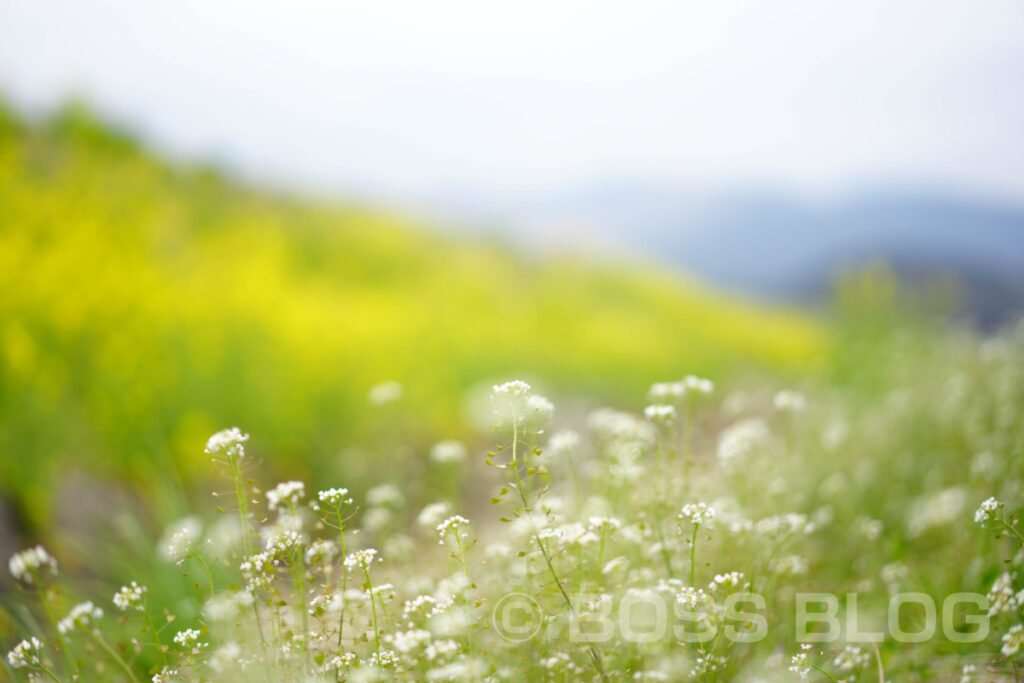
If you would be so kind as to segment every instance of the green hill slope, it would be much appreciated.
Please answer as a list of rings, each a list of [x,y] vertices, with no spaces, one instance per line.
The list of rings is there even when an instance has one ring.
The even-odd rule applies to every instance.
[[[738,366],[799,366],[820,355],[828,341],[819,326],[798,314],[761,310],[711,293],[674,273],[648,268],[600,266],[567,256],[541,261],[489,244],[454,241],[382,211],[302,202],[245,188],[210,171],[171,165],[72,107],[44,124],[29,124],[0,106],[0,479],[3,495],[43,524],[60,475],[77,469],[134,482],[183,481],[208,470],[201,443],[211,431],[234,423],[261,436],[255,447],[274,469],[286,463],[293,478],[317,470],[341,477],[363,464],[333,456],[351,445],[389,442],[379,411],[366,401],[368,388],[383,380],[399,380],[406,389],[401,401],[386,408],[403,426],[402,442],[419,444],[462,431],[464,392],[480,382],[526,373],[554,392],[566,385],[602,397],[639,396],[651,381],[693,372],[719,377]]]

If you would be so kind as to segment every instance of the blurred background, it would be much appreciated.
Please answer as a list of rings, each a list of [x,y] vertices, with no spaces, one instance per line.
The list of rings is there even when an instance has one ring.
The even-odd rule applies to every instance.
[[[1014,322],[1024,303],[1024,5],[1012,0],[825,3],[810,0],[604,3],[588,2],[184,2],[1,0],[0,15],[0,541],[4,548],[56,529],[68,534],[115,509],[168,517],[210,488],[206,436],[234,423],[250,433],[267,474],[359,489],[387,480],[430,484],[423,463],[432,443],[447,438],[481,441],[470,406],[481,387],[518,376],[532,381],[571,413],[598,402],[638,409],[649,383],[695,373],[726,384],[766,375],[795,381],[814,376],[869,391],[871,347],[893,326],[942,319],[986,332]]]

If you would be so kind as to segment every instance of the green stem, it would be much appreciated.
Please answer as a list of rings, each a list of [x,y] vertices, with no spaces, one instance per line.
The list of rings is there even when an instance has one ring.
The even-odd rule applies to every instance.
[[[42,604],[52,627],[56,635],[59,647],[65,658],[71,671],[77,674],[79,670],[77,664],[72,656],[66,640],[57,625],[57,621],[51,604],[41,583],[39,573],[32,569],[33,584],[35,585]]]
[[[238,463],[234,456],[228,456],[235,488],[236,498],[239,510],[240,522],[244,548],[245,553],[247,558],[252,555],[252,549],[248,521],[248,504],[246,497],[244,485]]]
[[[517,453],[518,435],[517,423],[514,418],[513,423],[513,470],[516,481],[516,488],[524,507],[524,512],[527,516],[533,529],[534,539],[541,551],[546,564],[554,582],[567,606],[571,615],[575,615],[576,611],[552,563],[546,547],[539,535],[532,517],[519,473],[518,464],[516,457]],[[608,682],[600,655],[592,645],[588,645],[587,649],[602,680]]]
[[[378,625],[378,620],[375,597],[373,593],[373,587],[367,565],[363,567],[367,583],[367,587],[370,599],[372,611],[375,638],[375,642],[378,654],[380,651],[380,641]]]
[[[133,683],[138,683],[138,680],[134,673],[124,660],[106,641],[100,634],[98,630],[90,630],[90,634],[98,645],[107,652],[122,669]]]
[[[811,664],[810,665],[811,668],[826,676],[828,679],[834,683],[838,683],[838,680],[832,675],[825,670],[815,665]]]
[[[1008,531],[1011,533],[1024,545],[1024,536],[1013,526],[1009,524],[1002,519],[998,519],[999,523]]]
[[[209,592],[211,597],[215,597],[215,591],[213,581],[212,573],[208,564],[199,552],[194,552],[193,556],[200,562],[204,569],[208,579]]]
[[[341,615],[339,621],[338,646],[340,650],[342,646],[347,597],[344,595],[347,591],[348,573],[348,567],[342,562],[343,575],[342,588],[342,600]],[[338,519],[341,547],[341,556],[343,560],[346,557],[345,548],[344,523],[341,516],[340,507],[335,510]]]
[[[657,519],[657,515],[652,513],[651,518],[651,523],[654,528],[658,538],[661,549],[661,554],[666,567],[667,574],[669,578],[674,578],[674,572],[671,560],[671,555],[667,546],[660,520]]]
[[[60,679],[47,667],[40,662],[37,666],[51,679],[57,683],[61,683]]]
[[[690,558],[690,585],[692,588],[696,588],[695,577],[695,552],[696,542],[700,526],[699,524],[695,524],[693,534],[691,539]]]
[[[160,639],[159,634],[147,612],[143,609],[140,609],[150,630],[161,657],[164,666],[168,666],[169,664],[164,648]]]
[[[465,554],[458,529],[457,527],[453,531],[457,545],[458,553],[464,576],[468,584],[471,583],[468,574],[466,563]]]
[[[295,591],[298,593],[299,608],[301,613],[301,623],[303,631],[303,641],[305,642],[309,634],[306,582],[304,557],[301,547],[294,551],[293,558]],[[310,650],[308,643],[304,649],[305,657],[307,664]]]

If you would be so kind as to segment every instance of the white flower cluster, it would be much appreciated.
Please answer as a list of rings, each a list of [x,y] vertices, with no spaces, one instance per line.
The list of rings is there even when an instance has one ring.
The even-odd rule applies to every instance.
[[[90,600],[79,604],[72,608],[66,617],[60,620],[57,625],[58,631],[62,634],[67,634],[77,628],[87,629],[94,620],[98,620],[103,617],[103,610],[95,606]]]
[[[775,394],[773,400],[773,404],[776,409],[781,412],[796,413],[802,412],[806,409],[807,403],[806,397],[801,393],[791,390],[782,390]]]
[[[1024,644],[1024,625],[1018,624],[1011,627],[1007,633],[1003,636],[1002,640],[1001,653],[1008,658],[1016,655]]]
[[[717,457],[726,466],[738,465],[753,455],[757,453],[758,449],[763,449],[770,439],[771,434],[765,421],[759,418],[750,418],[736,423],[726,428],[719,437],[717,449]]]
[[[221,622],[227,621],[235,617],[242,609],[251,607],[254,601],[253,594],[246,590],[226,591],[219,592],[207,600],[201,612],[212,621]]]
[[[818,527],[804,515],[799,513],[784,513],[779,515],[774,515],[757,521],[754,526],[755,531],[759,534],[767,536],[778,536],[790,534],[812,534]]]
[[[663,426],[671,425],[675,421],[677,416],[677,412],[674,405],[657,404],[647,406],[644,410],[644,416],[650,421]]]
[[[345,558],[344,563],[345,567],[351,570],[358,568],[368,570],[377,555],[377,550],[370,548],[352,552]]]
[[[248,434],[243,434],[237,426],[217,432],[209,438],[205,448],[206,454],[217,456],[224,456],[237,461],[245,457],[245,444],[250,438]]]
[[[9,559],[9,570],[14,578],[30,584],[34,582],[34,577],[38,575],[43,568],[48,568],[53,575],[57,575],[57,561],[40,544],[32,548],[29,548],[15,554]]]
[[[811,670],[811,665],[809,656],[812,645],[805,643],[800,645],[802,651],[793,655],[790,662],[789,671],[796,673],[801,680],[805,680],[809,677]]]
[[[622,521],[614,517],[592,516],[588,518],[588,528],[599,533],[619,531],[622,527]]]
[[[1003,613],[1015,613],[1019,607],[1024,606],[1024,590],[1015,592],[1013,584],[1016,575],[1004,571],[994,582],[986,597],[990,606],[988,614],[992,616]]]
[[[710,527],[715,515],[714,509],[704,502],[685,504],[677,518],[681,521],[688,521],[692,524],[697,525],[704,525]]]
[[[493,385],[491,399],[495,407],[495,413],[504,420],[510,420],[518,424],[528,419],[538,423],[544,423],[550,419],[554,411],[554,406],[549,400],[542,396],[533,394],[531,386],[526,382],[519,380],[515,380],[499,385]]]
[[[373,667],[379,667],[385,669],[390,669],[395,667],[401,662],[398,656],[393,650],[380,650],[379,652],[375,652],[370,656],[369,665]]]
[[[749,587],[749,582],[744,582],[744,576],[743,572],[734,571],[723,574],[717,574],[709,585],[711,592],[728,591],[733,591]]]
[[[456,539],[461,538],[460,528],[466,527],[470,524],[469,520],[459,515],[455,515],[448,518],[438,525],[436,529],[440,537],[439,544],[443,545],[450,533]]]
[[[397,401],[401,398],[404,392],[403,386],[399,382],[391,380],[379,383],[371,388],[368,392],[368,400],[371,404],[380,406]]]
[[[242,658],[242,650],[238,643],[233,641],[229,641],[214,651],[209,661],[210,667],[217,673],[222,674],[231,669],[236,667]]]
[[[694,609],[709,604],[709,596],[701,589],[688,586],[682,586],[676,595],[676,602],[690,609]]]
[[[262,589],[269,589],[273,583],[275,570],[273,554],[268,550],[254,554],[240,564],[239,569],[246,581],[246,589],[249,593],[253,594]]]
[[[23,640],[19,643],[8,653],[7,658],[9,664],[14,668],[24,668],[32,666],[37,666],[41,664],[39,653],[43,647],[43,642],[34,636],[27,640]]]
[[[268,505],[271,510],[275,510],[283,504],[293,507],[305,496],[305,484],[300,481],[290,481],[280,483],[266,494]]]
[[[163,539],[160,544],[160,553],[166,561],[175,563],[180,565],[187,557],[202,534],[202,526],[198,518],[194,516],[189,516],[170,526],[166,531]]]
[[[417,518],[417,524],[426,528],[435,528],[444,519],[448,516],[451,510],[451,505],[446,501],[439,501],[425,506],[419,514]]]
[[[145,586],[141,586],[133,580],[130,586],[122,586],[119,590],[113,597],[113,602],[117,608],[123,611],[134,609],[139,611],[143,611],[143,601],[148,590]]]
[[[184,649],[192,651],[194,653],[199,649],[207,647],[208,643],[203,643],[199,641],[201,633],[198,629],[185,629],[187,630],[177,632],[173,639],[175,643]]]
[[[430,641],[432,636],[430,632],[422,629],[412,629],[405,631],[399,631],[386,637],[386,641],[398,652],[404,654],[408,654],[425,646]]]
[[[870,656],[859,647],[850,645],[846,645],[836,656],[833,661],[833,665],[842,672],[849,673],[862,669],[870,663]]]
[[[338,546],[334,541],[327,539],[317,539],[310,544],[305,553],[305,561],[309,564],[318,564],[329,565],[337,556],[339,552]]]
[[[444,613],[454,603],[454,596],[449,596],[439,599],[429,595],[420,595],[415,598],[404,603],[403,615],[407,619],[420,613],[427,618],[430,618]]]
[[[153,675],[151,679],[152,683],[172,683],[179,677],[179,671],[168,666],[164,666],[158,673]]]
[[[988,521],[995,519],[998,512],[1002,505],[996,498],[991,497],[981,503],[975,514],[974,518],[976,523],[983,524]]]
[[[401,491],[395,486],[391,484],[382,484],[368,490],[366,497],[367,502],[370,506],[377,507],[384,507],[397,508],[402,507],[405,503],[405,498]]]
[[[576,432],[572,430],[560,430],[552,435],[548,441],[545,450],[556,458],[565,458],[569,457],[576,451],[579,446],[580,440],[580,435]]]
[[[679,403],[688,395],[708,395],[714,391],[713,381],[692,375],[688,375],[678,382],[659,382],[652,385],[648,393],[648,400],[653,404],[670,405]]]
[[[353,498],[349,497],[349,490],[346,488],[333,488],[319,491],[317,495],[320,502],[334,509],[337,509],[344,505],[351,505],[353,502]]]
[[[455,463],[462,462],[466,457],[466,447],[462,442],[454,440],[444,440],[434,444],[430,451],[430,457],[432,461],[441,464]]]

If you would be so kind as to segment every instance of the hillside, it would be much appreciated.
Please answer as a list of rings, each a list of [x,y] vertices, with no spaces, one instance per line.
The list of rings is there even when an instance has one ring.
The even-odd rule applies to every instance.
[[[357,482],[368,458],[309,459],[357,446],[403,442],[425,447],[434,439],[465,433],[464,397],[470,388],[513,374],[528,374],[557,396],[564,386],[605,399],[641,396],[651,381],[696,372],[720,378],[740,367],[804,368],[823,353],[828,338],[817,324],[796,313],[763,310],[717,295],[670,271],[623,265],[595,265],[567,254],[541,261],[494,244],[446,239],[407,218],[364,207],[318,204],[244,187],[212,170],[165,163],[128,136],[102,125],[80,108],[70,107],[43,123],[30,123],[0,105],[0,480],[3,495],[31,525],[40,525],[63,480],[77,471],[139,483],[165,482],[147,496],[156,504],[170,505],[196,472],[207,472],[204,439],[215,429],[234,423],[261,435],[258,454],[273,453],[272,472],[287,464],[292,477],[315,471]],[[383,380],[398,380],[406,389],[401,401],[383,408],[368,405],[367,391]]]

